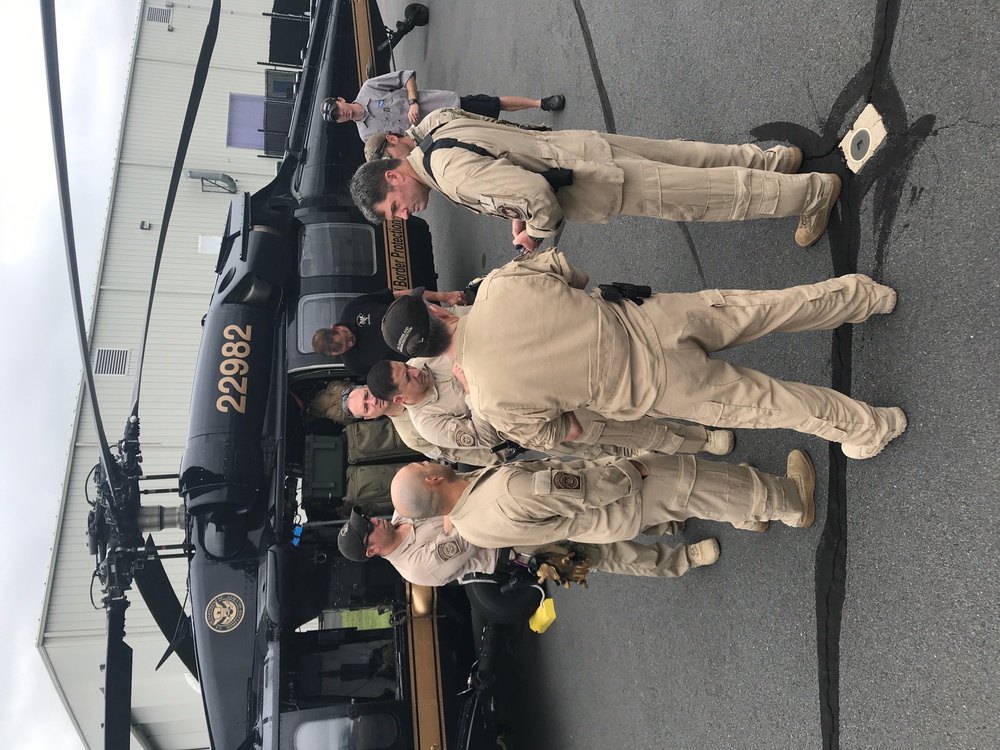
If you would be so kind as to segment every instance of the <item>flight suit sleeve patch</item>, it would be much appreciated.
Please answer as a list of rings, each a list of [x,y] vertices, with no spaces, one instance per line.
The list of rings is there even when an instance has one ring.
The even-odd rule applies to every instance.
[[[472,433],[461,430],[457,430],[455,438],[458,445],[462,447],[473,447],[477,444],[476,437]]]
[[[533,474],[533,494],[537,496],[551,495],[564,497],[577,498],[584,496],[586,489],[585,479],[582,474],[564,471],[545,470]]]
[[[582,476],[560,471],[554,473],[552,482],[554,488],[565,490],[579,490],[582,484]]]
[[[437,545],[437,557],[443,561],[447,561],[456,557],[461,551],[458,543],[454,541],[445,541],[447,542],[442,542]]]
[[[480,196],[480,202],[483,213],[511,220],[526,221],[532,218],[526,200],[505,196]]]

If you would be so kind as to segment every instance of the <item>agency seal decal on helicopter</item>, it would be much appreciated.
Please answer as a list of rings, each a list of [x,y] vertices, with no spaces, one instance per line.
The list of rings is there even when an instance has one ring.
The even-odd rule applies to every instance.
[[[230,632],[239,626],[245,616],[245,606],[243,600],[234,593],[220,593],[212,598],[206,606],[205,616],[206,622],[213,631],[220,633]]]

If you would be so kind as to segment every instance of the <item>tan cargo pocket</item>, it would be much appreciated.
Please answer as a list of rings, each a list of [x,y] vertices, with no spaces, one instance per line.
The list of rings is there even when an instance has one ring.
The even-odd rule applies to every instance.
[[[759,181],[756,198],[757,204],[757,214],[761,216],[769,216],[774,214],[777,209],[780,196],[780,183],[779,178],[765,173],[758,175]]]
[[[838,427],[827,420],[814,417],[808,417],[803,424],[802,431],[820,437],[829,441],[841,443],[848,434],[846,431]]]
[[[526,221],[532,217],[525,199],[516,198],[505,196],[488,196],[484,195],[479,198],[482,213],[511,220]]]
[[[533,477],[533,495],[538,496],[554,496],[569,499],[579,499],[585,496],[586,482],[584,474],[576,472],[550,469],[536,472]]]
[[[772,427],[781,411],[776,409],[767,409],[754,406],[731,405],[718,402],[708,401],[703,404],[697,418],[699,423],[709,426],[738,427],[750,428],[757,427]]]
[[[727,302],[726,298],[719,289],[707,289],[699,292],[699,294],[708,305],[714,307],[721,307],[726,306]]]
[[[749,308],[761,305],[773,305],[781,300],[772,292],[767,290],[747,290],[727,295],[718,289],[707,289],[698,292],[704,302],[711,307]]]
[[[813,301],[818,300],[832,293],[841,293],[845,291],[846,285],[842,280],[834,278],[822,283],[812,284],[801,287],[808,301]],[[831,289],[831,282],[838,282],[835,289]]]

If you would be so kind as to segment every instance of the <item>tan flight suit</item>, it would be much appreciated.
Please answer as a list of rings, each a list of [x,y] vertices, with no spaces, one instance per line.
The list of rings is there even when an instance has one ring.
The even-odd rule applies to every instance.
[[[390,562],[405,580],[418,585],[441,586],[470,573],[492,573],[496,570],[499,549],[479,547],[468,542],[455,530],[445,531],[442,517],[414,520],[395,514],[392,518],[392,523],[397,526],[408,522],[413,526],[395,550],[382,556]],[[590,571],[597,572],[669,578],[681,576],[690,568],[686,544],[675,547],[660,543],[644,545],[631,540],[607,544],[593,545],[581,545],[592,562]],[[544,551],[543,547],[518,549],[528,554]]]
[[[458,449],[477,448],[489,450],[505,441],[487,421],[473,414],[467,405],[465,389],[452,372],[453,360],[445,355],[431,358],[412,358],[406,364],[430,374],[432,381],[430,389],[418,403],[404,405],[414,427],[423,438],[441,447]]]
[[[438,447],[453,450],[487,450],[507,441],[489,422],[471,410],[464,387],[454,376],[452,369],[454,361],[445,355],[431,358],[412,358],[406,364],[431,374],[432,386],[420,402],[404,405],[413,426],[423,439]],[[617,425],[608,426],[608,420],[581,409],[580,416],[589,426],[580,441],[549,445],[538,442],[517,443],[525,448],[547,452],[551,455],[596,458],[608,455],[626,456],[651,450],[667,453],[695,453],[705,449],[708,438],[707,430],[701,425],[686,425],[658,420],[646,419],[636,421],[634,430],[625,435],[620,429],[611,442],[603,440]],[[492,462],[474,465],[488,465]]]
[[[722,221],[793,216],[813,212],[825,203],[832,186],[817,173],[791,175],[779,173],[787,167],[788,149],[775,148],[764,151],[754,144],[724,145],[675,140],[666,141],[586,131],[531,131],[476,119],[455,119],[440,126],[431,136],[435,142],[447,137],[482,147],[497,159],[481,155],[460,147],[436,148],[430,158],[432,176],[423,167],[424,152],[418,147],[406,159],[421,180],[454,202],[482,214],[526,222],[529,236],[547,238],[559,232],[564,221],[603,223],[620,214],[688,221]],[[573,169],[573,183],[555,191],[540,173],[555,167]]]
[[[498,462],[500,457],[484,448],[448,449],[433,444],[422,437],[413,426],[408,413],[404,410],[401,415],[389,417],[403,442],[414,450],[433,459],[443,459],[455,463],[463,463],[475,466],[488,466]]]
[[[684,418],[711,426],[792,429],[833,441],[854,444],[877,444],[893,429],[882,412],[829,388],[778,380],[755,370],[733,365],[708,354],[776,332],[832,329],[846,322],[858,323],[891,305],[892,291],[863,275],[849,275],[814,284],[773,291],[708,290],[691,294],[657,294],[640,306],[631,302],[611,303],[581,290],[587,278],[570,265],[563,254],[554,249],[513,261],[491,273],[481,284],[473,310],[459,322],[455,337],[455,356],[470,386],[470,406],[503,433],[518,441],[561,442],[570,427],[565,413],[585,408],[617,420],[635,420],[644,416]],[[500,325],[514,309],[528,309],[537,312],[530,326]]]
[[[751,521],[781,520],[793,525],[801,520],[802,503],[793,480],[766,474],[750,467],[708,461],[690,456],[645,455],[635,459],[614,458],[569,462],[547,461],[525,462],[484,469],[461,476],[472,481],[448,515],[463,538],[481,547],[524,546],[550,544],[564,539],[595,544],[629,540],[650,527],[669,521],[682,521],[691,517],[742,524]],[[640,462],[649,472],[643,479],[631,461]]]
[[[405,580],[418,585],[433,586],[442,586],[469,573],[492,573],[497,566],[498,549],[479,547],[471,544],[460,536],[457,531],[445,531],[442,517],[415,520],[393,513],[392,522],[395,527],[409,522],[413,527],[393,551],[383,555]]]

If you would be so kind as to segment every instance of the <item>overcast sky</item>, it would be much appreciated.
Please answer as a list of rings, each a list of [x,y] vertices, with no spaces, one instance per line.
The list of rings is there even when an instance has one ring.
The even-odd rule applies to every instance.
[[[75,343],[54,173],[38,2],[4,2],[0,38],[0,55],[7,80],[5,114],[0,120],[5,168],[0,213],[0,325],[4,355],[0,363],[3,425],[0,476],[7,487],[0,508],[7,538],[2,550],[4,615],[0,627],[0,666],[5,682],[0,710],[0,730],[4,747],[31,750],[71,749],[82,747],[39,656],[35,644],[80,377],[78,348]],[[85,306],[89,310],[102,236],[137,10],[139,0],[56,0],[68,157]]]

